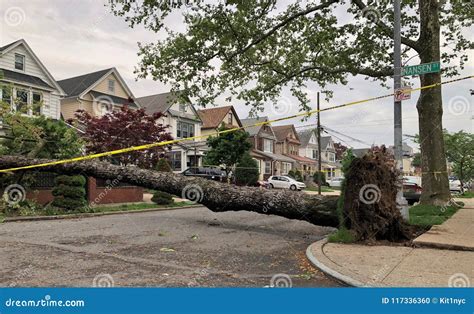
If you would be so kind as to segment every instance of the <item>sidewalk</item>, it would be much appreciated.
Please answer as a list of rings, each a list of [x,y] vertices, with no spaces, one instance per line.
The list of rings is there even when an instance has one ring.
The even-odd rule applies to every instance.
[[[435,226],[428,232],[413,240],[417,247],[389,246],[369,246],[365,245],[328,243],[324,240],[312,244],[307,250],[307,255],[313,264],[329,275],[351,286],[421,287],[471,286],[474,282],[474,239],[473,227],[474,209],[472,201],[463,199],[466,206],[440,226]]]

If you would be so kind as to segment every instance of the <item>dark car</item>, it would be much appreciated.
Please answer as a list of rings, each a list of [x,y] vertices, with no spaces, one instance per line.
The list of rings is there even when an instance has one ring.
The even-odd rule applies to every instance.
[[[186,176],[190,176],[199,177],[212,180],[220,181],[224,181],[226,174],[222,169],[215,167],[191,167],[182,172],[182,174]]]
[[[420,202],[419,201],[421,195],[422,189],[417,183],[411,182],[404,182],[403,185],[403,195],[409,204],[412,205],[416,202]]]

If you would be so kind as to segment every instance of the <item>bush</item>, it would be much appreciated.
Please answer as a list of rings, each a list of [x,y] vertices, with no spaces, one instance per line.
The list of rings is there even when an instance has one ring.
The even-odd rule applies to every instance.
[[[289,176],[298,181],[303,181],[302,173],[297,169],[293,169],[288,172],[288,176]]]
[[[325,172],[321,171],[321,181],[322,185],[327,185],[326,176]],[[313,180],[317,185],[318,183],[318,173],[320,172],[316,171],[313,175]]]
[[[155,167],[155,170],[161,172],[172,172],[172,169],[170,165],[166,159],[164,158],[160,158]]]
[[[240,185],[248,185],[253,186],[257,184],[259,177],[258,163],[251,157],[249,153],[245,153],[239,163],[236,165],[236,169],[235,174],[236,183]]]
[[[160,191],[156,191],[151,199],[155,204],[160,205],[170,205],[174,203],[174,201],[172,195],[168,193]]]
[[[71,211],[72,210],[79,210],[86,205],[86,198],[85,200],[86,192],[84,187],[86,182],[85,177],[81,176],[71,176],[61,175],[56,178],[55,181],[56,186],[53,188],[52,192],[54,199],[51,205],[59,208]]]

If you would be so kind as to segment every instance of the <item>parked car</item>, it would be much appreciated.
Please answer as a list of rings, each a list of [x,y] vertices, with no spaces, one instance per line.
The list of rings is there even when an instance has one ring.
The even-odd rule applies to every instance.
[[[226,175],[225,171],[217,167],[191,167],[182,172],[182,174],[186,176],[190,176],[199,177],[207,179],[219,181],[223,181],[225,179]]]
[[[294,190],[300,190],[306,188],[306,185],[302,182],[297,181],[294,179],[288,176],[271,176],[268,180],[269,187],[272,188],[278,188]]]
[[[341,187],[342,182],[344,178],[342,177],[335,177],[333,178],[329,178],[327,181],[328,185],[331,187]]]
[[[449,181],[449,187],[451,192],[462,193],[463,193],[463,187],[459,179],[453,179]]]
[[[405,181],[403,184],[403,195],[407,201],[409,205],[413,205],[414,203],[419,202],[422,191],[422,188],[418,184],[413,182]]]

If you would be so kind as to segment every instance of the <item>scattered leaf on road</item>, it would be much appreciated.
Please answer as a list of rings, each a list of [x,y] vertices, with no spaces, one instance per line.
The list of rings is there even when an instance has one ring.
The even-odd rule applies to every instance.
[[[163,252],[175,252],[175,250],[171,248],[161,248],[160,251]]]

